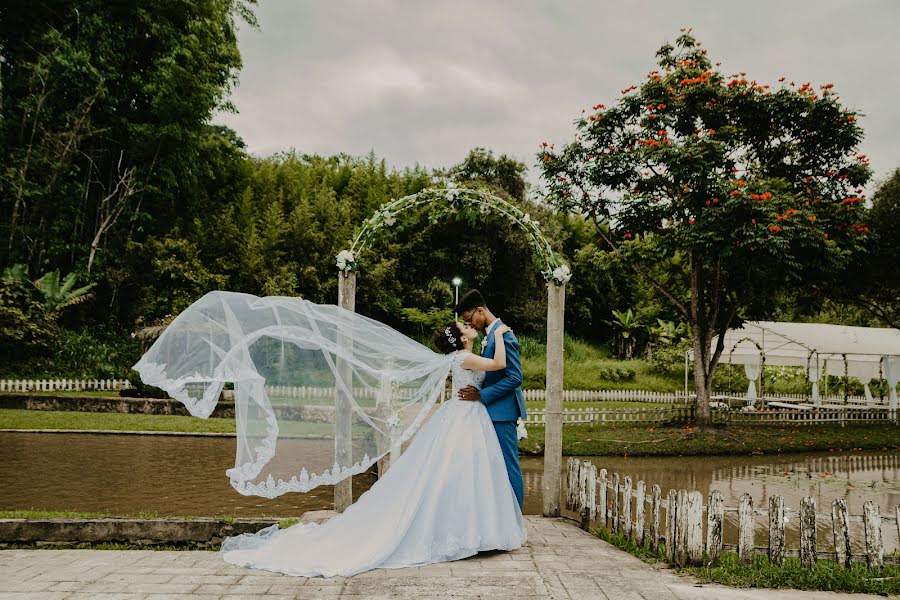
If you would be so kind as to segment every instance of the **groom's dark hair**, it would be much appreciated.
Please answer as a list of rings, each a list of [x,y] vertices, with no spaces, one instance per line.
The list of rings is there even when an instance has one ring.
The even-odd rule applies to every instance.
[[[455,308],[455,312],[460,315],[468,311],[474,310],[479,307],[487,307],[483,296],[476,288],[465,293],[460,299]]]

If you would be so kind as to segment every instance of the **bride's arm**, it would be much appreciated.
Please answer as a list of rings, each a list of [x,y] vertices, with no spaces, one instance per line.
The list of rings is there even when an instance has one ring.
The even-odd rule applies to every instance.
[[[487,358],[471,354],[462,362],[461,366],[465,369],[487,371],[498,371],[506,368],[506,349],[503,339],[503,335],[507,332],[512,330],[503,324],[495,330],[493,334],[495,338],[495,356],[492,358]]]

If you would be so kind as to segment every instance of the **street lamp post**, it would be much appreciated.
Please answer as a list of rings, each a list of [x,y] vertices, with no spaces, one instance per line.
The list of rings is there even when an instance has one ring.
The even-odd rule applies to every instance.
[[[453,277],[452,283],[455,287],[455,301],[454,308],[459,302],[459,287],[462,283],[461,277]],[[455,318],[458,318],[458,314],[454,311]]]

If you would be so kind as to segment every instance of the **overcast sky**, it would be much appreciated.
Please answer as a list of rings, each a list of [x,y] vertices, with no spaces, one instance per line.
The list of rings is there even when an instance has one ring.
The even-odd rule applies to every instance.
[[[236,129],[252,152],[263,155],[292,148],[304,153],[364,155],[371,150],[397,168],[417,164],[432,168],[458,163],[472,147],[482,146],[514,156],[529,165],[536,180],[534,155],[541,141],[566,142],[583,107],[616,101],[622,89],[639,82],[654,65],[654,52],[664,41],[674,41],[681,27],[689,26],[726,73],[746,70],[750,78],[773,83],[782,75],[799,82],[832,83],[845,104],[861,112],[866,137],[861,150],[869,156],[878,179],[900,166],[900,0],[586,0],[582,1],[490,0],[331,1],[261,0],[257,10],[260,29],[241,28],[239,39],[244,66],[232,99],[240,113],[220,115],[215,119]]]

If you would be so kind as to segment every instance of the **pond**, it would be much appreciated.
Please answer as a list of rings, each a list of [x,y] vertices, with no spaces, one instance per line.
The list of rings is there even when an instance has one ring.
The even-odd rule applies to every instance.
[[[60,510],[119,514],[145,512],[163,515],[297,516],[308,510],[328,509],[332,507],[332,487],[317,488],[306,494],[288,494],[271,500],[239,495],[229,484],[224,471],[234,465],[234,438],[184,436],[0,433],[0,510]],[[877,501],[883,514],[892,515],[900,502],[900,454],[893,452],[850,452],[775,456],[625,458],[617,457],[590,457],[597,467],[645,481],[648,487],[659,483],[664,496],[669,489],[697,489],[705,496],[717,489],[725,496],[725,505],[736,507],[742,494],[750,493],[756,507],[766,507],[769,495],[781,494],[788,508],[798,509],[801,497],[811,495],[817,498],[819,513],[829,513],[832,500],[845,497],[852,515],[860,515],[865,500]],[[525,481],[525,513],[541,514],[543,461],[538,457],[521,457]],[[354,496],[359,497],[374,481],[373,474],[354,477]],[[897,528],[884,526],[886,549],[897,548]],[[792,515],[787,526],[789,540],[797,518]],[[332,444],[327,439],[309,443]]]

